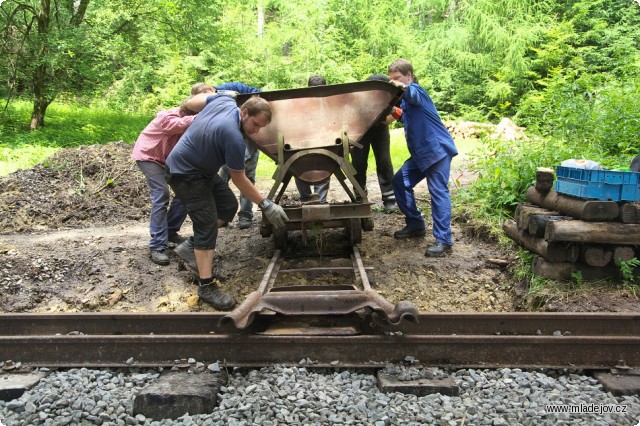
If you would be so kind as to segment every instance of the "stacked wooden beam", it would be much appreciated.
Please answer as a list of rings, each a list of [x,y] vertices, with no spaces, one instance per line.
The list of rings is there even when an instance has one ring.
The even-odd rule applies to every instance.
[[[536,185],[529,188],[526,195],[526,202],[517,206],[514,219],[505,221],[502,228],[507,235],[528,250],[536,254],[532,265],[533,273],[548,279],[571,280],[578,271],[582,279],[586,281],[606,279],[620,279],[620,269],[615,260],[629,261],[634,258],[640,259],[640,205],[636,203],[624,203],[611,201],[588,200],[563,195],[551,190],[548,173],[554,173],[548,169],[538,172]]]

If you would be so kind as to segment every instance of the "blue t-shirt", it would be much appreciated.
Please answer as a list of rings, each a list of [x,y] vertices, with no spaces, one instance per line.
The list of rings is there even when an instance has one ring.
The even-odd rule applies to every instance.
[[[217,174],[220,167],[226,164],[229,169],[237,171],[244,170],[244,158],[246,145],[241,130],[240,114],[235,100],[231,97],[223,95],[213,95],[206,98],[206,106],[197,116],[178,142],[167,158],[166,164],[171,174],[211,177]]]
[[[408,85],[401,102],[402,114],[402,119],[404,123],[405,135],[409,152],[420,168],[424,171],[447,155],[452,157],[458,154],[454,141],[441,119],[432,100],[423,88],[414,82]]]

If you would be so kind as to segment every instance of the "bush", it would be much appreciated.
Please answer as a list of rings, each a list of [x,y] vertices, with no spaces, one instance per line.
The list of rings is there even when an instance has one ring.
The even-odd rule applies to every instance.
[[[478,178],[458,194],[458,204],[464,206],[466,210],[474,212],[474,216],[493,216],[499,219],[509,216],[513,213],[517,204],[523,202],[527,189],[535,183],[535,172],[538,167],[555,167],[567,156],[568,148],[562,141],[553,142],[539,138],[528,140],[515,141],[483,139],[481,146],[470,154],[471,162],[471,168],[478,173]]]

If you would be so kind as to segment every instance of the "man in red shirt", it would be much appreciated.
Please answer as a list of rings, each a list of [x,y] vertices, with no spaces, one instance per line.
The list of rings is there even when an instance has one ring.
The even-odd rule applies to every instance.
[[[164,176],[165,160],[182,135],[193,121],[196,113],[188,109],[185,105],[186,99],[181,106],[159,112],[140,134],[134,146],[131,157],[137,164],[145,176],[150,192],[151,205],[150,224],[150,240],[149,245],[151,260],[155,263],[161,265],[167,265],[171,262],[166,252],[169,242],[179,244],[185,240],[178,233],[187,215],[186,209],[178,197],[174,197],[170,204],[171,195],[169,187]]]

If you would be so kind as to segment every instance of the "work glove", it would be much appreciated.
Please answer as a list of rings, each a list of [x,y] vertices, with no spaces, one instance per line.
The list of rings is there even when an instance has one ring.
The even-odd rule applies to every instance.
[[[275,203],[268,199],[264,199],[259,205],[260,209],[261,209],[263,214],[274,227],[279,228],[284,227],[287,220],[289,220],[283,208],[279,205]]]

